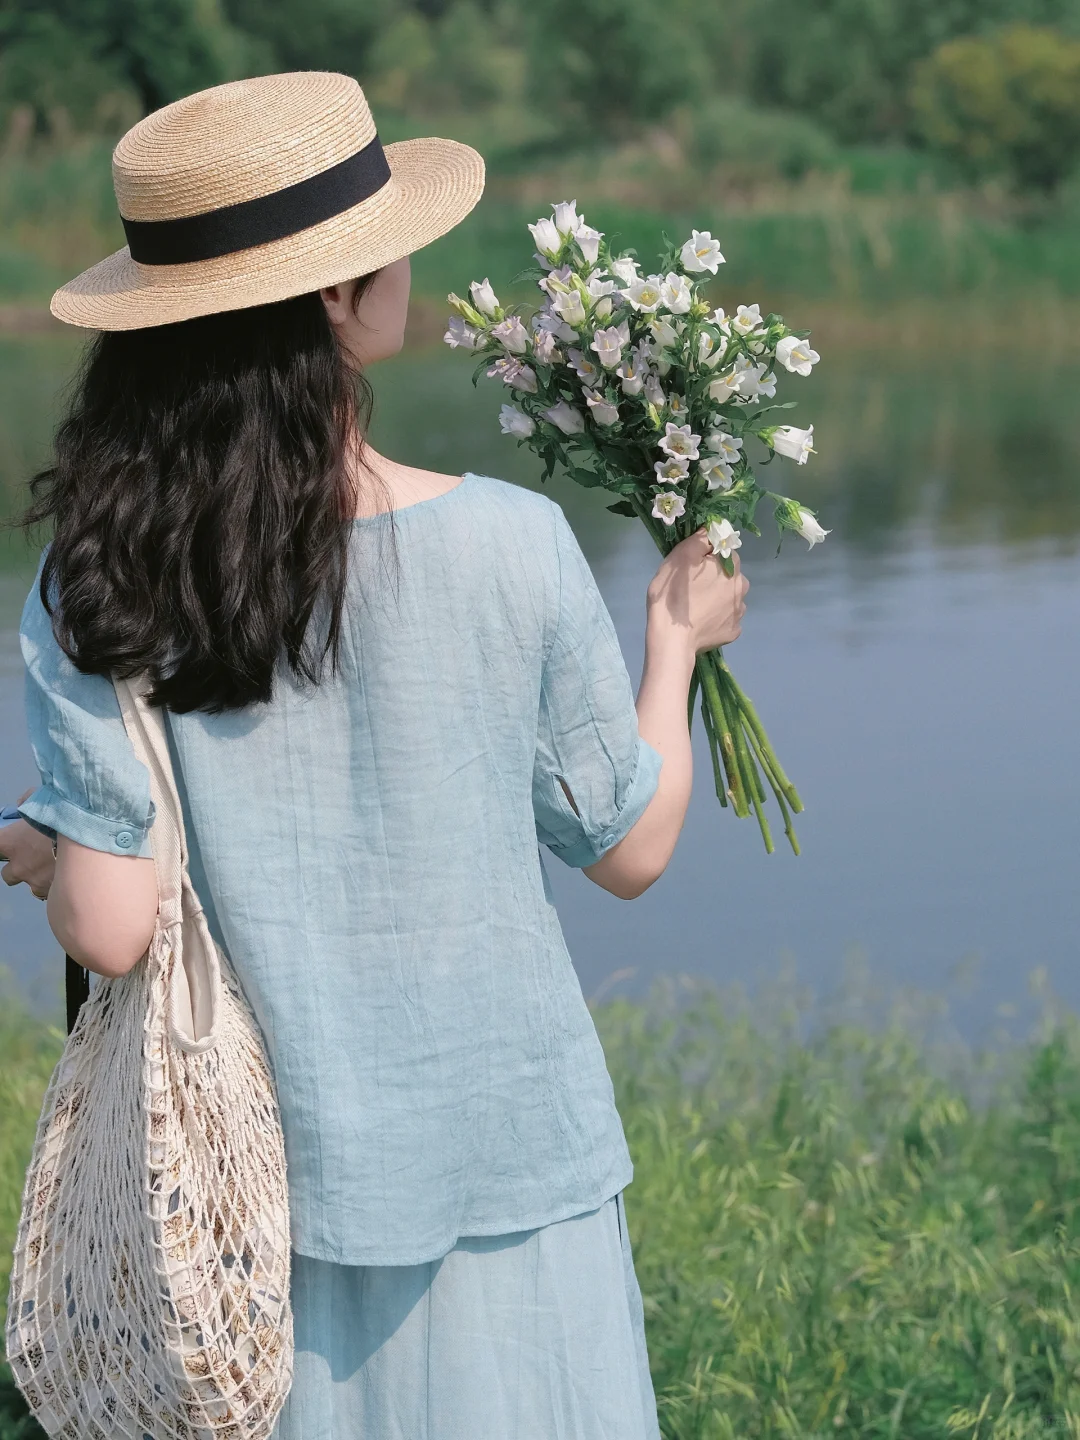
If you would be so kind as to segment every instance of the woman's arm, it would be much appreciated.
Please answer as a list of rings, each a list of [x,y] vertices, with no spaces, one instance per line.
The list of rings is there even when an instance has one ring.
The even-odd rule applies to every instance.
[[[145,953],[152,937],[158,908],[157,885],[153,859],[116,855],[91,849],[60,834],[58,838],[55,874],[48,893],[47,914],[51,929],[66,953],[78,964],[112,979],[129,971]]]
[[[688,692],[697,652],[729,644],[739,636],[749,582],[743,577],[736,554],[734,575],[727,577],[702,530],[677,545],[661,564],[648,589],[645,658],[637,705],[639,735],[664,757],[657,789],[645,811],[625,837],[584,873],[595,883],[624,899],[634,899],[658,879],[669,862],[685,819],[692,787],[692,758],[687,716]]]

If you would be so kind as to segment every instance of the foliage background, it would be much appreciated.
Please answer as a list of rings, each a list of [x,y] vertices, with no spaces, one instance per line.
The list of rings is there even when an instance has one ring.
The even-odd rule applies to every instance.
[[[122,241],[111,193],[107,156],[118,135],[143,113],[203,85],[284,68],[341,68],[362,79],[386,140],[438,131],[479,145],[489,163],[489,189],[474,218],[420,265],[419,286],[435,296],[460,283],[469,252],[500,259],[500,241],[553,200],[573,195],[608,228],[662,215],[674,224],[712,224],[731,259],[753,255],[758,268],[739,275],[781,291],[864,305],[1005,288],[1059,297],[1077,293],[1080,264],[1072,238],[1080,205],[1080,0],[647,0],[0,0],[0,299],[40,304],[56,284]]]

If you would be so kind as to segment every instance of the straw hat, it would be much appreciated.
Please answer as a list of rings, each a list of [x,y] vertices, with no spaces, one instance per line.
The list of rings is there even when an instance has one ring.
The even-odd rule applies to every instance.
[[[381,145],[364,93],[353,78],[329,72],[296,72],[234,82],[199,92],[149,115],[125,134],[113,153],[113,180],[128,245],[72,280],[53,295],[51,313],[69,324],[104,330],[136,329],[283,299],[369,273],[430,243],[460,222],[478,202],[484,186],[484,161],[473,148],[447,139],[426,138]]]

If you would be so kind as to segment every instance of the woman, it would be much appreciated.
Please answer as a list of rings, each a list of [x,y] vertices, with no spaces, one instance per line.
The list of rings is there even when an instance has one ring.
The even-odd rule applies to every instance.
[[[295,1382],[275,1433],[282,1440],[654,1440],[659,1434],[621,1195],[633,1172],[598,1039],[562,940],[537,842],[621,898],[638,896],[668,864],[692,786],[686,700],[695,653],[738,637],[746,580],[725,576],[701,533],[677,546],[648,586],[645,667],[636,707],[610,618],[561,510],[544,497],[479,475],[448,476],[396,463],[366,443],[367,366],[400,349],[409,293],[409,253],[455,225],[480,198],[484,167],[473,150],[437,139],[381,147],[359,86],[340,75],[272,76],[200,93],[145,119],[119,143],[113,173],[130,246],[57,292],[55,314],[98,330],[49,469],[36,478],[33,517],[54,529],[23,619],[30,732],[42,779],[5,842],[8,881],[32,880],[63,949],[101,976],[120,976],[144,955],[157,912],[148,777],[127,742],[109,675],[149,673],[167,721],[190,846],[192,879],[265,1035],[285,1128],[294,1252]],[[56,835],[55,873],[42,849]]]

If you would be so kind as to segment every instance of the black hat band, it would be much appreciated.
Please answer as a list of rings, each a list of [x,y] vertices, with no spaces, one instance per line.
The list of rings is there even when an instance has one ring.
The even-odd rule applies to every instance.
[[[132,259],[144,265],[174,265],[208,260],[282,239],[333,218],[380,191],[392,176],[378,134],[362,149],[328,169],[275,192],[197,215],[159,221],[136,221],[121,217]]]

